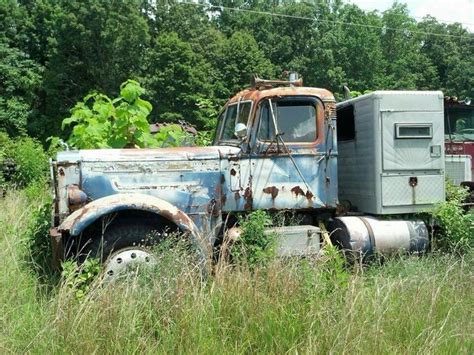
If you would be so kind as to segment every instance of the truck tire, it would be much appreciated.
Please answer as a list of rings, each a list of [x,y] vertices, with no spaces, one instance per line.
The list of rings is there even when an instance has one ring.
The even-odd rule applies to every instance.
[[[81,254],[88,254],[88,256],[99,258],[100,262],[104,262],[111,254],[121,249],[135,247],[144,248],[156,246],[165,236],[166,231],[159,230],[157,225],[151,220],[143,219],[135,220],[127,218],[122,218],[109,225],[105,230],[102,237],[93,238],[89,244],[85,246]]]
[[[105,281],[109,282],[114,281],[123,274],[137,269],[146,265],[151,266],[155,265],[157,260],[156,253],[153,249],[166,239],[170,244],[165,244],[164,248],[178,244],[180,240],[186,242],[186,246],[190,253],[195,255],[192,261],[195,265],[202,275],[206,275],[205,265],[197,250],[190,250],[194,248],[189,241],[180,237],[182,235],[177,228],[170,225],[165,226],[161,224],[157,224],[155,219],[120,218],[108,226],[103,233],[102,237],[92,239],[82,250],[81,255],[98,258],[103,265],[103,272]],[[129,270],[131,265],[133,265],[133,269]]]

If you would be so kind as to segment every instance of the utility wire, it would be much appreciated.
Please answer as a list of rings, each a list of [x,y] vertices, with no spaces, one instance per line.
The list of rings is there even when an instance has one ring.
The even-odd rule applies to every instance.
[[[186,4],[202,7],[206,7],[232,11],[256,14],[268,16],[272,16],[276,17],[297,19],[309,21],[313,22],[332,23],[349,26],[369,28],[376,29],[380,29],[386,31],[396,31],[405,33],[408,31],[413,34],[418,34],[430,36],[446,37],[473,40],[474,36],[466,36],[447,34],[443,34],[431,32],[416,30],[411,30],[407,28],[398,28],[365,24],[359,24],[350,22],[333,20],[316,19],[308,17],[295,15],[282,14],[263,11],[238,8],[198,3],[184,1],[183,3]]]
[[[446,24],[453,24],[457,23],[469,26],[473,26],[474,22],[468,23],[470,22],[464,22],[452,20],[447,20],[439,19],[429,14],[428,13],[425,17],[415,16],[410,16],[413,18],[420,20],[424,20],[426,16],[430,16],[436,19],[438,22]],[[375,11],[382,13],[383,13],[383,11],[376,9],[364,9],[351,0],[349,0],[348,4],[352,4],[357,6],[362,10],[366,12],[370,12]]]

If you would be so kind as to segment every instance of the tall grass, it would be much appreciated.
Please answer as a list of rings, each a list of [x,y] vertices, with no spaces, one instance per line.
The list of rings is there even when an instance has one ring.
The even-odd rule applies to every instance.
[[[85,298],[78,300],[70,287],[60,285],[47,292],[28,260],[30,242],[27,234],[32,215],[37,207],[20,192],[11,192],[0,204],[0,352],[65,353],[245,353],[263,352],[282,353],[326,353],[330,352],[385,353],[474,353],[472,309],[474,305],[472,252],[460,257],[433,254],[423,258],[404,257],[362,270],[354,270],[344,282],[338,282],[338,273],[328,277],[326,263],[310,260],[295,262],[276,261],[267,267],[251,270],[221,265],[208,280],[202,281],[197,274],[170,258],[164,258],[166,265],[152,277],[134,277],[127,283],[118,283],[104,287],[94,286]]]

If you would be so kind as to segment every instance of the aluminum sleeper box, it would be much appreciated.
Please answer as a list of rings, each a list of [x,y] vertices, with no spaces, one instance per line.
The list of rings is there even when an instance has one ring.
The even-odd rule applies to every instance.
[[[381,215],[419,212],[444,199],[445,193],[444,171],[445,167],[444,152],[444,118],[443,93],[439,91],[377,91],[337,104],[338,170],[339,201],[348,203],[354,209],[368,214]]]

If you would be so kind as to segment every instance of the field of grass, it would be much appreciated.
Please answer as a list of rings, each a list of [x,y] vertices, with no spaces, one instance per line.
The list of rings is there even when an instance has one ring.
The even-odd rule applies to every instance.
[[[95,287],[83,298],[78,300],[72,288],[39,276],[37,269],[31,262],[31,221],[41,199],[28,200],[22,192],[11,192],[0,203],[0,353],[136,353],[140,352],[159,353],[342,353],[431,353],[474,354],[474,292],[474,260],[472,252],[463,257],[437,254],[421,257],[400,257],[372,267],[350,272],[332,270],[330,262],[274,262],[268,267],[254,270],[229,268],[225,264],[204,282],[187,268],[180,265],[168,266],[154,278],[134,278],[128,283],[119,283],[105,287]]]

